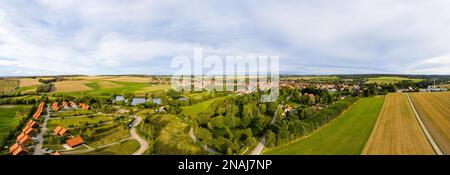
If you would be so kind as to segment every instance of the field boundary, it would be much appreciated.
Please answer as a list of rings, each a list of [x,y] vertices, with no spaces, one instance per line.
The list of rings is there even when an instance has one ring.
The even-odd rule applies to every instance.
[[[365,155],[367,154],[368,144],[372,141],[379,124],[380,118],[382,117],[380,117],[382,113],[383,109],[384,110],[386,103],[387,96],[386,95],[383,103],[382,108],[381,108],[377,118],[377,122],[376,120],[373,130],[372,128],[372,132],[364,147],[364,148],[361,153],[361,155]]]
[[[440,149],[425,126],[422,121],[413,104],[408,93],[406,93],[407,98],[410,105],[413,111],[415,117],[422,129],[426,136],[428,140],[432,146],[434,150],[437,155],[443,155],[443,153]]]

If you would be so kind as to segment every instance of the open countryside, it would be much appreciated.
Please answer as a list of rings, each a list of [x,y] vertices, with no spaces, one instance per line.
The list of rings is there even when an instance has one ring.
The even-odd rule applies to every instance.
[[[170,76],[108,76],[97,76],[12,77],[2,80],[9,93],[0,96],[1,154],[12,155],[240,155],[257,154],[280,155],[347,155],[370,154],[435,154],[414,116],[404,94],[409,93],[415,108],[438,145],[447,155],[448,137],[448,93],[448,89],[441,86],[449,83],[450,77],[403,76],[343,75],[321,76],[282,76],[280,83],[280,95],[275,102],[260,102],[260,98],[264,91],[240,91],[226,92],[201,90],[176,92],[172,89],[170,83]]]

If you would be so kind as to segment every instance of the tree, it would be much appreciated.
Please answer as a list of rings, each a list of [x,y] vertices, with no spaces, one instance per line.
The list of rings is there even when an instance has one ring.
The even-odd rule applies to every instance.
[[[211,119],[211,123],[214,129],[215,128],[224,128],[225,126],[224,121],[224,117],[222,115],[218,115],[220,116],[214,117]]]

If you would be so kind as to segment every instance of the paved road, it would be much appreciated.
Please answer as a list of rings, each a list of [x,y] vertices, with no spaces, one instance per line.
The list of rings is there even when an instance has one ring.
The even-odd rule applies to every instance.
[[[44,153],[43,149],[42,151],[42,147],[44,140],[44,138],[43,137],[48,130],[47,128],[47,124],[50,117],[50,108],[48,105],[46,109],[46,114],[44,120],[44,121],[41,127],[41,131],[38,135],[38,143],[36,145],[33,155],[43,155]]]
[[[131,137],[136,140],[140,143],[140,147],[139,150],[138,150],[131,155],[140,155],[144,154],[146,150],[147,150],[149,145],[146,140],[140,137],[136,132],[136,127],[142,120],[143,119],[139,117],[135,117],[135,122],[134,122],[131,130],[130,131]]]
[[[255,148],[250,154],[251,155],[260,155],[264,149],[265,148],[266,138],[267,133],[265,133],[263,137],[262,136],[258,144]],[[277,108],[277,110],[276,110],[273,118],[270,125],[271,125],[275,123],[277,117],[278,111],[281,107],[282,105],[280,104]]]

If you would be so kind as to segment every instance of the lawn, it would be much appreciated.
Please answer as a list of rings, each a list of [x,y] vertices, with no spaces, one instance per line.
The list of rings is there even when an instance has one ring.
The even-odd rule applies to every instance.
[[[288,145],[265,152],[265,154],[278,155],[359,155],[363,150],[369,138],[374,127],[379,113],[384,102],[384,97],[378,96],[376,97],[363,98],[359,100],[340,116],[329,124],[310,135]]]
[[[368,84],[375,83],[380,84],[384,84],[395,83],[400,82],[406,80],[410,80],[414,82],[419,82],[424,80],[422,79],[414,79],[402,77],[377,77],[373,78],[368,78],[366,82],[364,83]]]
[[[140,145],[138,141],[134,140],[128,140],[114,145],[109,147],[104,148],[89,152],[85,153],[85,155],[130,155],[139,149]]]

